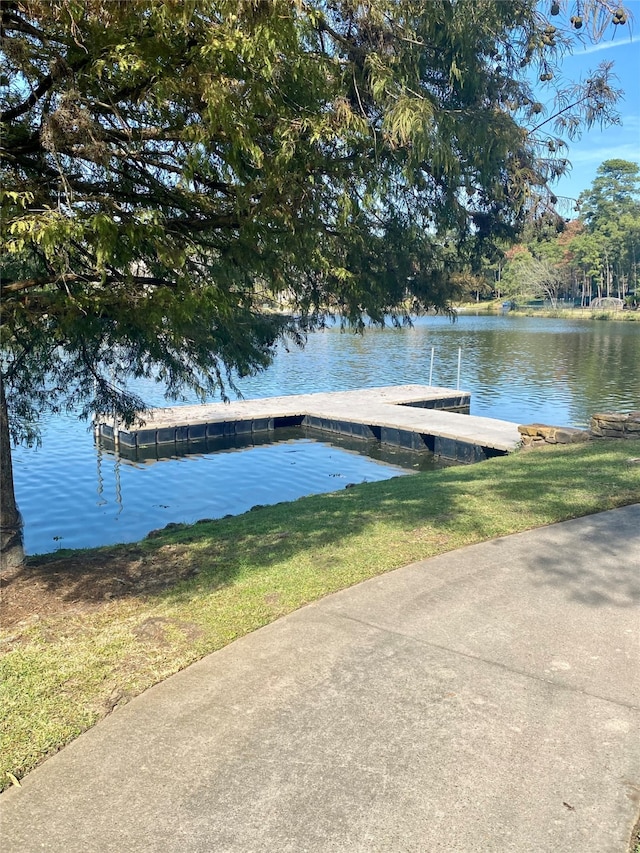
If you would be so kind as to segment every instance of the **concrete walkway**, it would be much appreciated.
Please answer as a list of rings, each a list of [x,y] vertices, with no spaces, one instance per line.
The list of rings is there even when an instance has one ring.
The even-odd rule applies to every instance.
[[[473,546],[415,564],[324,599],[238,641],[143,694],[89,731],[2,796],[2,850],[79,852],[247,851],[401,851],[475,853],[625,853],[640,801],[640,504]]]

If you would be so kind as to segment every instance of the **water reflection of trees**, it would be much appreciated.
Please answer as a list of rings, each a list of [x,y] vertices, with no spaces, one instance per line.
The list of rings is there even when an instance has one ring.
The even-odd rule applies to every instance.
[[[535,319],[497,324],[492,328],[463,330],[458,327],[443,335],[430,334],[429,339],[437,348],[436,365],[442,375],[443,361],[450,364],[444,380],[454,378],[453,361],[459,345],[463,346],[463,388],[489,397],[515,398],[523,392],[529,397],[537,395],[541,406],[553,406],[555,394],[561,423],[563,408],[568,408],[568,422],[584,425],[596,410],[628,410],[640,407],[640,330],[630,325],[609,321],[591,321],[582,324]]]
[[[579,335],[575,347],[568,350],[572,360],[572,369],[568,381],[574,393],[578,417],[585,422],[596,410],[622,408],[627,409],[640,407],[640,335],[636,329],[625,329],[624,333],[612,323],[598,323],[598,328],[590,335]],[[624,384],[620,382],[620,375],[624,376]]]

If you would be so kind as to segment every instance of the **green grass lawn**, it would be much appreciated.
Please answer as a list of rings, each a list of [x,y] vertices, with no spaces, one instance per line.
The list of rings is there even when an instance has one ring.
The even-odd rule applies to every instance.
[[[42,593],[34,596],[33,612],[6,627],[0,638],[0,705],[2,716],[0,782],[3,788],[125,701],[204,655],[317,598],[408,563],[491,538],[640,501],[640,441],[595,441],[580,445],[548,447],[480,463],[358,486],[341,492],[258,509],[241,516],[172,529],[133,545],[62,553],[31,560],[13,582]]]

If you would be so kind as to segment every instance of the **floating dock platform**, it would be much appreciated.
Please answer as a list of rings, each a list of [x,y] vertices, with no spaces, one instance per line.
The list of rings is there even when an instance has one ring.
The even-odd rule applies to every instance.
[[[172,443],[183,447],[185,442],[201,445],[203,440],[238,437],[246,439],[285,427],[304,427],[324,432],[364,439],[376,439],[382,443],[412,450],[428,450],[441,458],[469,463],[511,452],[520,446],[521,438],[516,423],[470,415],[470,393],[423,385],[403,385],[347,391],[286,396],[218,403],[151,409],[143,413],[137,425],[125,427],[107,418],[97,424],[98,435],[122,451],[155,447],[165,455]]]

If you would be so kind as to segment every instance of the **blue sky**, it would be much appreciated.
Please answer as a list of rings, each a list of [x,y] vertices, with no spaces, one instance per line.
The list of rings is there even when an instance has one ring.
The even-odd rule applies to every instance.
[[[603,130],[597,125],[585,132],[580,140],[569,142],[567,157],[573,166],[571,172],[554,184],[554,192],[560,197],[577,198],[581,191],[590,187],[596,176],[596,170],[604,160],[618,158],[640,163],[640,0],[626,0],[624,5],[632,12],[633,20],[625,26],[609,27],[601,44],[576,45],[573,54],[565,57],[562,62],[562,76],[568,80],[585,79],[602,61],[613,61],[614,67],[613,72],[619,80],[614,81],[616,87],[624,90],[624,96],[618,107],[622,124],[608,127]]]

